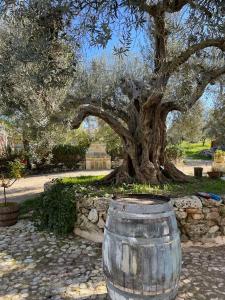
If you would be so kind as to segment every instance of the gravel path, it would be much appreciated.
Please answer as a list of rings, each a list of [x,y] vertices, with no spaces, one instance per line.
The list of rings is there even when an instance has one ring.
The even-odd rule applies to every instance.
[[[24,200],[35,196],[42,192],[43,192],[43,188],[44,184],[45,183],[55,178],[66,177],[90,176],[101,175],[105,175],[109,173],[108,169],[105,171],[80,171],[68,172],[51,174],[41,175],[30,176],[19,180],[10,188],[9,188],[7,192],[9,202],[10,201],[15,201],[20,202]],[[3,201],[3,192],[1,188],[0,190],[0,203],[2,199]]]
[[[48,300],[97,299],[106,299],[106,289],[101,266],[101,247],[91,242],[72,236],[65,238],[56,238],[54,235],[36,231],[31,222],[24,220],[20,220],[17,225],[6,228],[0,228],[0,300]],[[183,266],[178,297],[175,300],[225,300],[225,265],[224,258],[225,246],[221,246],[208,248],[204,247],[192,247],[183,248]]]

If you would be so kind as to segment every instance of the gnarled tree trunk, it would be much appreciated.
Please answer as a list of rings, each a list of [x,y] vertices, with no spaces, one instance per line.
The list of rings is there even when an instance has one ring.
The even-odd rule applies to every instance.
[[[159,100],[153,98],[148,102],[140,97],[130,102],[129,109],[127,115],[126,126],[124,126],[125,123],[116,118],[107,111],[92,105],[86,105],[80,106],[76,116],[73,122],[73,128],[77,128],[87,115],[93,115],[102,119],[106,122],[119,134],[123,141],[125,155],[123,164],[104,179],[105,182],[111,182],[113,181],[117,183],[128,182],[135,182],[157,184],[167,182],[171,180],[183,182],[188,180],[188,176],[185,175],[175,167],[172,163],[168,161],[165,154],[166,140],[166,118],[169,111],[168,109],[168,105],[162,104]]]
[[[124,146],[125,156],[122,165],[107,176],[104,181],[113,181],[117,183],[126,182],[130,182],[137,181],[135,182],[156,184],[163,183],[170,181],[184,182],[188,180],[189,178],[176,168],[172,163],[168,161],[165,153],[166,141],[166,120],[167,112],[161,104],[155,104],[148,108],[144,107],[140,111],[136,111],[135,118],[131,119],[128,126],[131,138],[131,139],[124,139]],[[133,109],[137,109],[134,106]]]

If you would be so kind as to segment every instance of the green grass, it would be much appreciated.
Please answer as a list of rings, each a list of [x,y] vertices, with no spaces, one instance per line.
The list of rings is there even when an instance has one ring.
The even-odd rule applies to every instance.
[[[199,153],[201,152],[201,151],[206,149],[210,149],[210,140],[206,141],[204,147],[202,142],[195,143],[191,143],[184,141],[179,145],[182,150],[184,151],[185,155],[186,158],[197,159],[210,160],[210,158],[206,157]]]
[[[101,175],[99,176],[87,176],[71,177],[66,177],[61,179],[60,182],[64,183],[62,184],[70,185],[77,184],[88,185],[92,183],[102,179],[105,176],[101,176]]]
[[[59,181],[66,185],[74,185],[75,188],[79,186],[80,187],[76,189],[81,193],[89,194],[99,196],[109,195],[119,193],[149,193],[166,195],[177,196],[192,195],[200,191],[205,192],[209,192],[221,194],[225,194],[225,181],[218,179],[211,179],[207,177],[200,179],[191,178],[191,181],[188,183],[172,183],[161,185],[139,184],[132,184],[112,185],[108,186],[104,185],[95,185],[96,181],[101,179],[105,176],[83,176],[81,177],[70,177],[64,178]]]
[[[180,196],[193,195],[199,192],[210,192],[221,195],[225,193],[225,181],[218,179],[212,179],[205,177],[201,179],[197,179],[193,178],[191,182],[182,184],[174,183],[167,184],[161,185],[139,184],[132,184],[112,185],[108,186],[104,185],[96,185],[96,180],[99,180],[103,178],[103,176],[84,176],[80,177],[66,177],[60,180],[60,183],[66,186],[74,186],[77,197],[100,196],[105,196],[110,197],[114,194],[137,193],[147,193],[161,195],[165,195],[173,197]],[[21,207],[20,212],[21,217],[26,216],[31,210],[35,210],[39,203],[41,197],[37,197],[26,200],[21,203]]]

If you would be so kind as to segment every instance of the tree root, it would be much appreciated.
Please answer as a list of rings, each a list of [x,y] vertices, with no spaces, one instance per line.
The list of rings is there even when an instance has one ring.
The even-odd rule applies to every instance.
[[[126,168],[122,165],[113,170],[110,174],[106,175],[103,179],[97,182],[97,184],[106,185],[115,184],[130,183],[151,184],[155,185],[162,184],[173,182],[177,182],[182,183],[189,182],[191,181],[191,177],[185,174],[176,168],[174,164],[170,162],[166,162],[164,166],[164,169],[158,170],[157,175],[155,176],[154,177],[152,172],[143,172],[141,178],[138,176],[133,177],[129,175],[129,174]],[[148,174],[150,176],[145,176]]]

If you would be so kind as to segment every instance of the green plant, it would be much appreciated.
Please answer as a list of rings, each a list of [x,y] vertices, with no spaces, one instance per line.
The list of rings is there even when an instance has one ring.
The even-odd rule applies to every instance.
[[[203,146],[202,142],[195,143],[191,143],[186,141],[183,141],[179,146],[182,150],[184,152],[185,158],[193,159],[210,160],[211,160],[211,158],[202,154],[203,149],[204,150],[208,150],[211,148],[211,144],[210,140],[206,140],[204,145]]]
[[[224,157],[225,155],[225,151],[221,150],[216,150],[215,153],[216,156],[219,157]]]
[[[166,152],[167,158],[171,161],[175,161],[182,158],[184,156],[184,152],[179,146],[175,145],[169,145],[168,147],[167,145]]]
[[[33,215],[35,222],[37,226],[40,230],[45,230],[53,232],[58,235],[64,235],[69,233],[73,230],[76,219],[76,214],[75,195],[73,187],[68,187],[59,183],[55,185],[49,190],[41,195],[36,208]]]
[[[4,201],[5,207],[7,204],[6,189],[10,187],[19,179],[23,176],[24,168],[25,170],[25,165],[18,160],[16,160],[12,162],[8,162],[8,169],[6,174],[2,174],[0,179],[1,181],[1,187],[3,187],[4,193]]]
[[[53,163],[57,164],[62,163],[67,167],[70,168],[76,166],[78,162],[84,158],[88,145],[80,144],[82,145],[73,145],[63,144],[59,144],[54,147],[52,151],[53,159]]]

